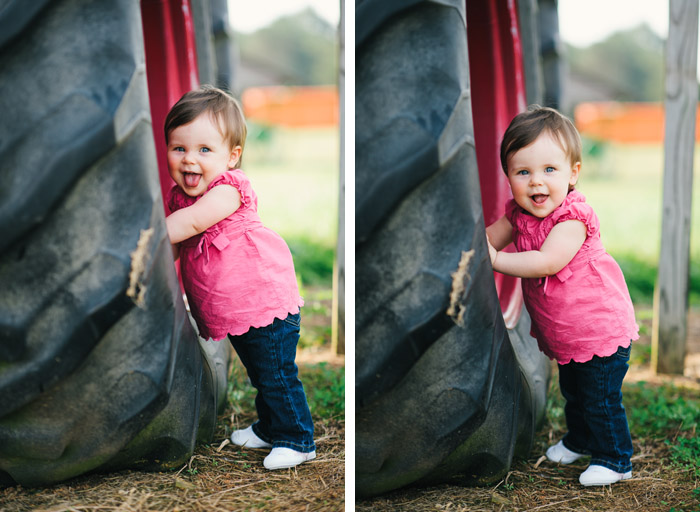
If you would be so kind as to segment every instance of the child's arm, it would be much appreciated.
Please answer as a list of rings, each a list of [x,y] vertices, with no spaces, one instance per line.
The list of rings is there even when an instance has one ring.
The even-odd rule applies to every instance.
[[[510,222],[506,216],[503,216],[486,228],[487,238],[494,248],[498,250],[503,249],[512,242],[512,233],[513,229]]]
[[[554,226],[547,237],[540,250],[511,253],[498,251],[489,243],[489,250],[494,270],[509,275],[525,278],[536,278],[554,275],[564,268],[574,257],[585,241],[587,233],[585,224],[577,220],[568,220]]]
[[[200,233],[227,217],[237,210],[241,203],[240,194],[236,188],[230,185],[219,185],[214,187],[195,203],[189,207],[183,208],[174,212],[166,218],[167,231],[172,244],[176,244]]]

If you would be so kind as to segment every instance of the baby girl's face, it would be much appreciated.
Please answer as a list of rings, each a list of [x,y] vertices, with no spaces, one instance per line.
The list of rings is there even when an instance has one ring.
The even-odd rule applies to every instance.
[[[507,161],[508,170],[507,174],[514,199],[519,206],[534,216],[540,218],[546,217],[562,204],[568,193],[570,187],[576,184],[580,169],[580,162],[576,162],[572,167],[569,158],[557,139],[548,132],[543,132],[534,142],[512,154]]]
[[[227,144],[211,116],[205,112],[188,124],[179,126],[170,132],[167,153],[168,168],[171,177],[182,190],[189,196],[196,197],[205,193],[210,183],[217,177],[229,169],[234,167],[240,157],[241,151],[240,145],[232,150]]]

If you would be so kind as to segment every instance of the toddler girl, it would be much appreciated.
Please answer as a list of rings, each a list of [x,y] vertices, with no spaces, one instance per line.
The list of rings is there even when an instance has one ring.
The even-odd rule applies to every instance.
[[[586,486],[611,484],[631,477],[632,444],[622,400],[621,385],[628,368],[631,342],[639,337],[632,304],[621,269],[601,244],[598,218],[581,193],[574,189],[581,167],[581,144],[579,135],[571,121],[552,109],[535,106],[514,118],[505,133],[501,147],[501,163],[511,187],[513,198],[507,203],[505,215],[487,228],[492,266],[496,271],[521,278],[525,304],[532,320],[532,334],[545,354],[558,362],[561,392],[566,400],[565,413],[568,431],[564,438],[547,450],[546,455],[550,461],[567,464],[587,455],[591,456],[590,466],[580,475],[580,483]],[[518,252],[501,251],[512,242]]]
[[[168,169],[176,185],[171,189],[168,202],[172,214],[166,218],[167,231],[177,257],[179,251],[181,274],[189,305],[202,337],[219,340],[228,336],[245,367],[252,384],[257,390],[256,405],[259,420],[245,429],[233,431],[231,439],[234,444],[253,448],[273,448],[263,462],[267,469],[287,468],[315,458],[312,420],[303,387],[297,376],[295,358],[300,326],[300,307],[304,303],[298,291],[291,253],[281,236],[263,226],[257,212],[257,197],[244,173],[236,167],[240,160],[247,131],[243,115],[236,100],[219,89],[206,86],[187,93],[172,107],[165,121]]]

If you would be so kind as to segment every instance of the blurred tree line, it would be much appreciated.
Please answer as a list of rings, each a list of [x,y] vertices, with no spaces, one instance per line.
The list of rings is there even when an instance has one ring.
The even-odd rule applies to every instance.
[[[241,58],[262,67],[272,70],[280,77],[284,85],[326,85],[338,83],[338,40],[337,29],[315,13],[310,7],[293,15],[281,17],[267,26],[251,34],[237,33],[236,38]]]
[[[584,48],[566,45],[566,60],[572,80],[585,79],[602,86],[609,91],[613,99],[621,101],[662,101],[664,97],[664,48],[665,40],[659,37],[646,23],[631,29],[615,33],[603,41]]]

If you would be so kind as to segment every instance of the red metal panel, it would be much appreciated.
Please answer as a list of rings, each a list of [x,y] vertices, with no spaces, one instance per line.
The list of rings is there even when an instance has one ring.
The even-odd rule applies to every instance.
[[[491,0],[487,1],[467,1],[467,28],[471,87],[476,149],[485,222],[489,225],[503,215],[505,203],[511,196],[507,181],[501,168],[499,154],[502,135],[513,117],[526,108],[522,56],[516,4],[515,0]],[[495,280],[506,325],[510,328],[516,325],[522,306],[522,294],[519,279],[495,273]]]
[[[168,111],[181,96],[199,85],[194,28],[192,20],[189,0],[142,0],[141,4],[146,60],[146,67],[153,131],[158,162],[161,187],[164,199],[173,183],[167,170],[166,149],[163,131],[163,124]],[[169,213],[165,204],[166,214]]]

